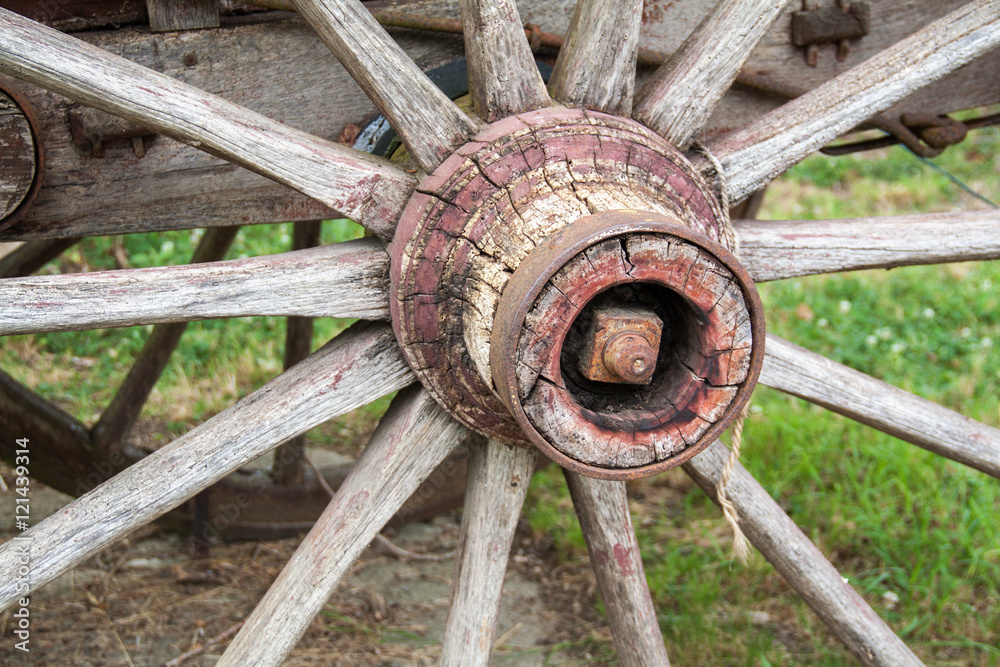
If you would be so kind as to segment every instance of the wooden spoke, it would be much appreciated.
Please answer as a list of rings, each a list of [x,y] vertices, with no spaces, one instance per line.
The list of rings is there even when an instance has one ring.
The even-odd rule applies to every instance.
[[[624,482],[600,480],[564,471],[575,509],[579,518],[610,625],[618,658],[624,666],[639,666],[668,665],[669,661],[647,583],[637,540],[632,525]]]
[[[996,477],[1000,478],[1000,431],[826,358],[797,346],[776,336],[768,335],[765,360],[760,379],[761,383],[817,404],[918,446]]]
[[[70,238],[68,239],[47,239],[25,243],[0,259],[0,278],[18,277],[31,275],[78,242],[80,238]]]
[[[916,90],[950,73],[1000,44],[1000,0],[975,0],[835,78],[741,128],[725,134],[710,142],[708,147],[722,163],[731,203],[739,201],[839,135],[849,130],[868,118],[883,111]]]
[[[301,435],[284,444],[275,452],[271,470],[272,476],[277,483],[288,486],[298,486],[303,483],[305,476],[305,436]],[[313,319],[308,317],[288,317],[286,321],[286,333],[284,355],[284,366],[286,370],[306,358],[312,352]],[[293,227],[292,250],[302,250],[320,245],[322,220],[296,222]]]
[[[365,239],[270,256],[184,266],[7,279],[0,282],[0,335],[74,330],[257,315],[339,317],[388,320],[388,257],[376,239]]]
[[[732,84],[741,68],[754,48],[780,14],[788,0],[721,0],[682,45],[657,71],[653,78],[640,91],[634,117],[656,131],[673,144],[684,150],[702,130],[715,107]]]
[[[327,508],[253,612],[218,664],[222,666],[258,665],[262,667],[281,664],[354,562],[386,523],[431,472],[466,436],[467,430],[444,412],[423,388],[414,387],[398,395],[349,475]]]
[[[740,526],[754,545],[863,664],[899,667],[922,664],[796,525],[792,520],[745,469],[737,462],[726,488],[727,495],[738,510]],[[730,451],[717,441],[683,465],[684,469],[714,501],[721,473]]]
[[[494,441],[471,443],[461,534],[457,550],[455,576],[442,650],[441,666],[488,666],[493,646],[504,578],[513,537],[537,456],[536,449],[510,446]]]
[[[639,32],[643,4],[641,0],[581,0],[577,3],[563,46],[560,51],[548,86],[553,98],[567,105],[596,109],[613,115],[629,115],[632,105]]]
[[[548,106],[550,100],[524,32],[515,0],[460,0],[464,29],[464,35],[470,87],[476,113],[487,122],[493,122],[514,114]]]
[[[358,324],[320,349],[317,353],[193,430],[145,458],[22,534],[31,544],[31,586],[41,586],[126,535],[129,531],[158,517],[236,469],[287,440],[327,420],[413,383],[414,377],[398,348],[390,327],[384,324]],[[0,545],[0,610],[25,593],[19,589],[17,546],[13,541]]]
[[[377,234],[390,238],[397,216],[415,186],[415,178],[387,162],[293,129],[255,113],[0,8],[0,71],[27,81],[190,144],[287,185],[352,218]]]
[[[296,7],[388,120],[406,145],[417,164],[426,172],[431,172],[444,158],[476,132],[476,126],[417,66],[358,0],[295,0]]]
[[[855,270],[1000,258],[1000,210],[986,210],[835,220],[770,221],[738,220],[734,224],[741,241],[741,260],[755,281],[760,282],[807,275]]]
[[[187,326],[186,321],[155,325],[130,371],[109,405],[91,431],[95,446],[103,452],[121,448],[124,437],[136,422],[149,395],[162,373]],[[206,230],[192,258],[192,264],[220,260],[225,255],[239,230],[239,226]]]

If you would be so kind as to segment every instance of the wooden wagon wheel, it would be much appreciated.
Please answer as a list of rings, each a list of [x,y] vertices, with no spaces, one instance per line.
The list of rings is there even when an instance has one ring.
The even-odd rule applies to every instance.
[[[31,585],[42,585],[250,460],[324,420],[398,389],[400,393],[341,489],[228,649],[221,664],[278,664],[286,656],[352,563],[388,518],[471,429],[487,436],[472,448],[457,572],[443,650],[446,664],[485,664],[489,659],[506,559],[538,445],[565,465],[621,660],[627,664],[667,664],[620,479],[680,464],[714,498],[728,451],[714,439],[745,402],[757,379],[985,472],[1000,477],[1000,432],[771,336],[765,342],[752,282],[813,273],[998,256],[996,214],[953,215],[945,245],[934,217],[827,224],[741,222],[739,259],[719,198],[736,203],[838,134],[1000,44],[1000,1],[976,0],[819,88],[685,156],[694,138],[783,2],[723,0],[637,97],[632,90],[640,2],[580,0],[548,92],[538,76],[513,3],[500,0],[461,1],[476,118],[469,118],[435,88],[356,1],[297,0],[296,6],[384,113],[408,148],[416,169],[408,170],[304,134],[5,11],[0,12],[0,70],[167,134],[289,185],[363,224],[379,238],[281,257],[287,269],[280,294],[244,264],[223,262],[176,272],[148,271],[8,280],[1,284],[0,317],[6,334],[155,322],[178,304],[148,298],[150,288],[223,311],[233,299],[221,286],[235,274],[243,298],[288,300],[319,275],[345,314],[369,318],[232,407],[80,498],[29,531]],[[749,538],[864,663],[900,665],[919,662],[744,469],[736,465],[726,491]],[[21,542],[0,546],[0,607],[22,595],[17,574]],[[871,241],[897,234],[901,224],[910,232],[886,249]]]

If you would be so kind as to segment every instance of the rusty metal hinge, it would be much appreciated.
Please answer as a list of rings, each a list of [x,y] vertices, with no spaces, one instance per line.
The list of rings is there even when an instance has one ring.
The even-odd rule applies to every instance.
[[[837,60],[843,62],[848,57],[850,50],[850,40],[859,38],[869,33],[870,26],[868,5],[864,2],[851,2],[847,0],[840,0],[837,4],[820,8],[816,7],[816,0],[804,0],[804,10],[792,14],[792,40],[794,45],[805,48],[806,62],[811,66],[816,66],[818,59],[818,47],[823,44],[837,43]]]

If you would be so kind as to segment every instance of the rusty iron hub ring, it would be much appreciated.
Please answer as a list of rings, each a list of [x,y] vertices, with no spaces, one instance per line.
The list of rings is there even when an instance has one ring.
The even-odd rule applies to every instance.
[[[0,198],[0,230],[13,225],[24,217],[36,198],[42,184],[44,169],[44,156],[41,140],[40,124],[33,108],[14,82],[4,77],[0,77],[0,112],[4,111],[3,107],[9,107],[3,115],[8,121],[0,120],[0,133],[4,134],[5,151],[0,157],[0,172],[8,182],[16,182],[17,186],[4,198]]]
[[[759,376],[764,347],[764,317],[758,294],[746,270],[726,248],[668,216],[639,211],[607,211],[588,216],[552,234],[521,263],[502,294],[491,344],[491,373],[499,395],[531,442],[562,466],[593,477],[625,479],[655,474],[685,462],[719,436],[747,403]],[[620,303],[622,288],[649,292],[652,300],[668,305],[664,320],[671,320],[660,348],[656,372],[650,385],[597,385],[590,387],[572,372],[573,356],[564,354],[563,345],[582,312],[604,297]]]
[[[389,251],[392,260],[390,302],[393,327],[405,356],[422,384],[448,412],[464,425],[488,437],[512,444],[532,446],[495,392],[490,374],[489,344],[496,307],[506,282],[530,251],[555,231],[599,210],[640,209],[670,215],[712,239],[719,239],[723,216],[717,196],[688,160],[664,139],[635,121],[588,110],[553,107],[510,116],[491,124],[457,150],[421,181],[399,220]]]

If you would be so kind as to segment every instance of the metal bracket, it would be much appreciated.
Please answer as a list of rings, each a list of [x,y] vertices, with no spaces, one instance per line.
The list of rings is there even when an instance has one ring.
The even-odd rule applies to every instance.
[[[864,2],[851,2],[847,0],[840,0],[837,5],[817,8],[807,0],[805,9],[792,14],[792,41],[793,45],[806,48],[806,62],[811,66],[816,66],[818,59],[818,48],[820,44],[837,43],[837,60],[843,62],[848,57],[850,50],[849,40],[856,39],[868,34],[870,29],[868,5]]]

